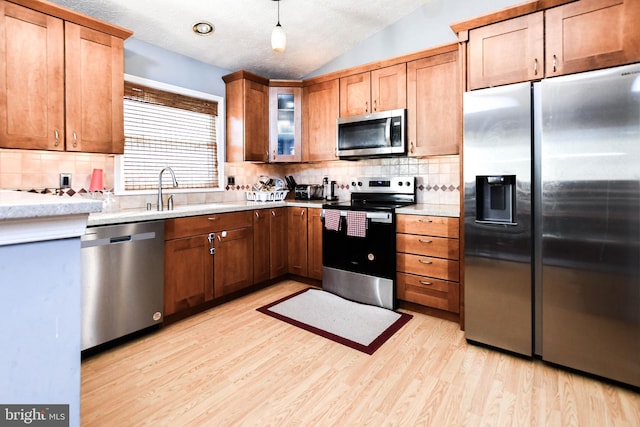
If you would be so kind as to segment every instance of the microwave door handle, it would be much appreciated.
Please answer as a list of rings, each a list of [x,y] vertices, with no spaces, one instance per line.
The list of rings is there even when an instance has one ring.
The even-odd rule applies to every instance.
[[[387,146],[390,147],[391,145],[391,136],[392,118],[390,117],[386,119],[385,132],[385,141]]]

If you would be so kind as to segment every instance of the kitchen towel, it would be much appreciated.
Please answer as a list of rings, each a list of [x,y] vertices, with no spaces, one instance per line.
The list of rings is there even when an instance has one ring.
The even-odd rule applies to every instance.
[[[366,212],[354,211],[347,211],[347,235],[357,237],[366,237],[366,229],[367,223],[366,216]]]
[[[341,215],[339,210],[331,209],[325,209],[324,214],[325,223],[325,227],[327,230],[336,231],[340,231],[340,215]]]

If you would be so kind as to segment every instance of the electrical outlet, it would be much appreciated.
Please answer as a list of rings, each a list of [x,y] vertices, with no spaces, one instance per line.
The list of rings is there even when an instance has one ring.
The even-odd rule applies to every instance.
[[[235,185],[235,177],[231,176],[227,177],[227,185]]]
[[[60,183],[59,188],[63,189],[67,188],[71,188],[71,182],[72,174],[70,173],[60,173]]]

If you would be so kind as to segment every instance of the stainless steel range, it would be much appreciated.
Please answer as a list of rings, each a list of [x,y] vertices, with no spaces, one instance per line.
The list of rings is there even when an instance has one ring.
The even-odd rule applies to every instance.
[[[351,192],[350,201],[323,204],[323,289],[348,299],[359,302],[391,309],[396,309],[396,250],[395,209],[416,203],[416,177],[367,177],[354,179],[351,184]]]

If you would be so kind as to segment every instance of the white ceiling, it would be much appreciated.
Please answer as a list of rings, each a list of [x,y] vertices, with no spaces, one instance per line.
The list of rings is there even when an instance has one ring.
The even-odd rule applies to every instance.
[[[284,53],[272,52],[270,42],[271,32],[277,21],[277,2],[272,0],[50,0],[56,3],[85,14],[132,30],[136,39],[191,57],[203,62],[232,71],[243,69],[270,78],[299,79],[326,64],[376,33],[415,11],[432,0],[280,0],[280,22],[287,35],[287,47]],[[192,31],[193,24],[202,20],[212,22],[216,28],[214,34],[205,37],[195,35]]]

